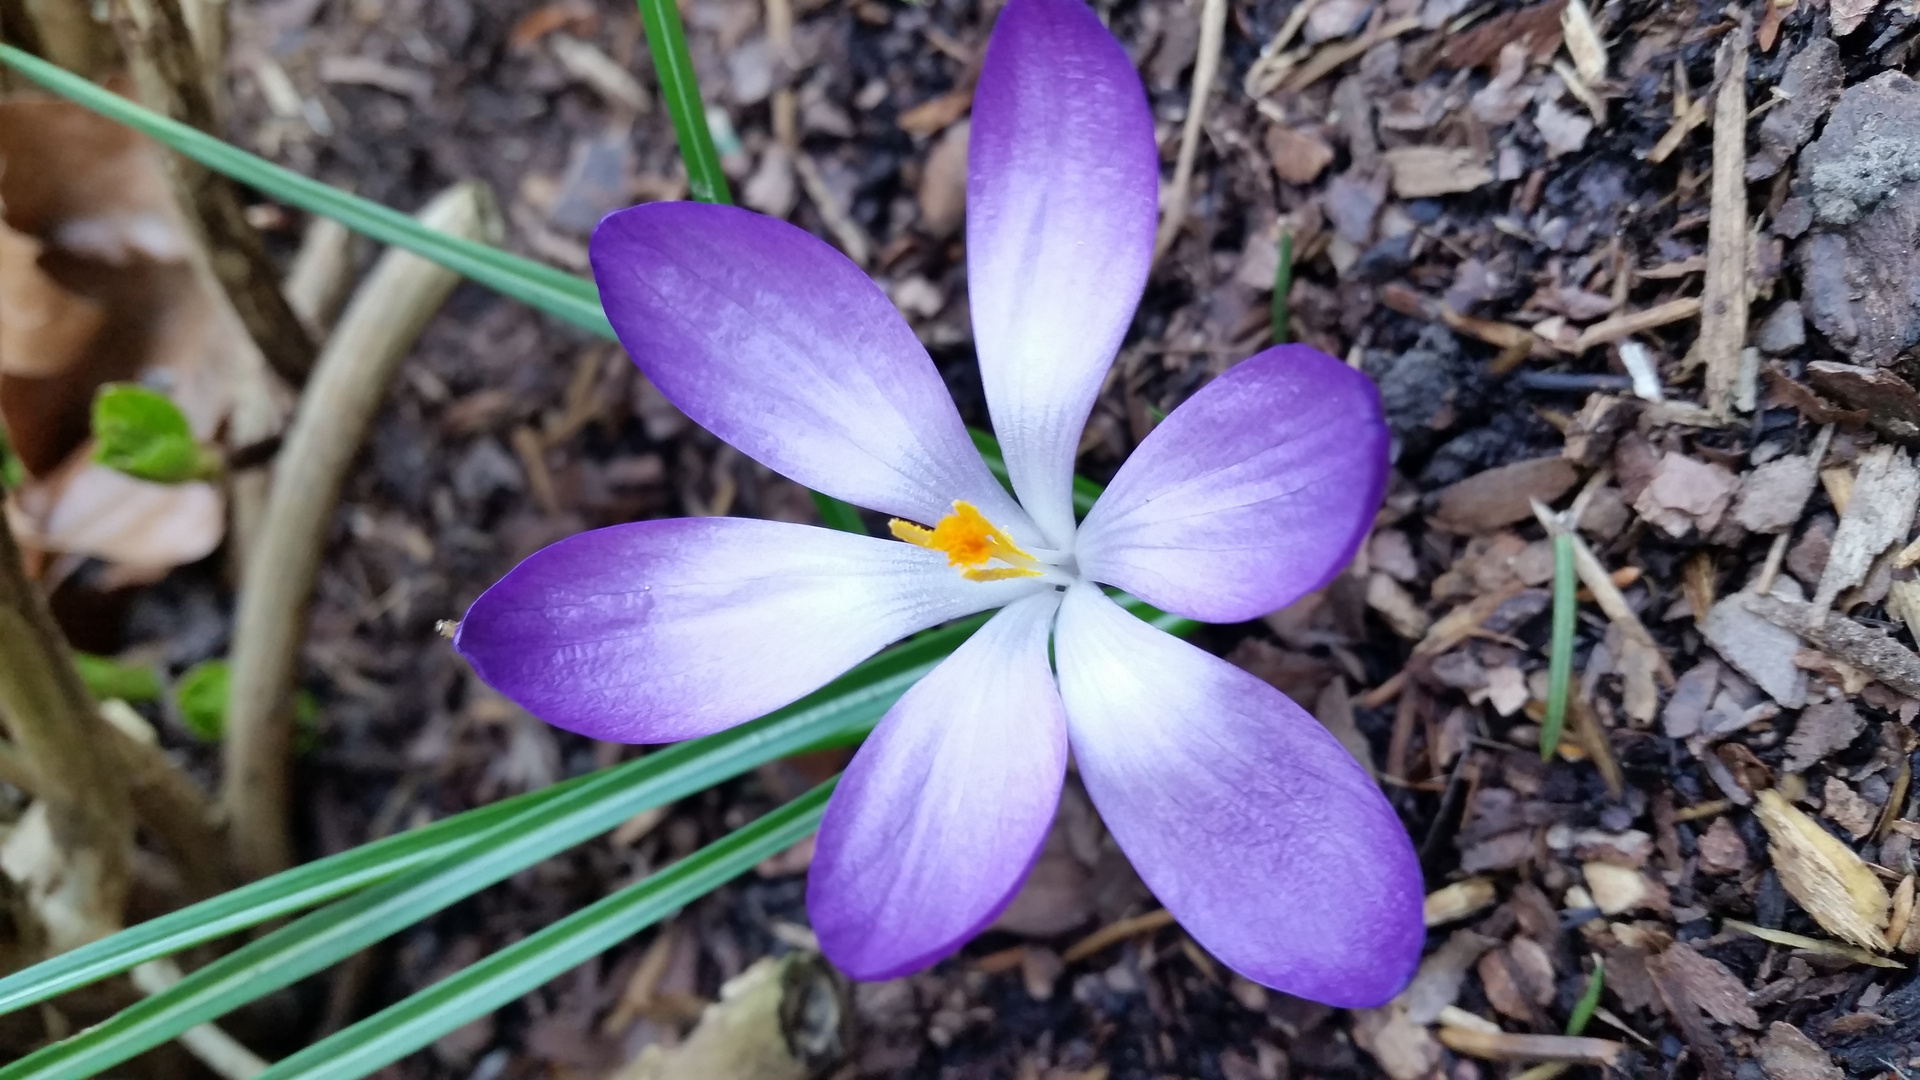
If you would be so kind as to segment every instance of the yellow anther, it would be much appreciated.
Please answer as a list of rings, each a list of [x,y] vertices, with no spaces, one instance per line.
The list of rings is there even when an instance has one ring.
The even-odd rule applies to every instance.
[[[893,519],[889,525],[892,534],[900,540],[946,554],[949,566],[964,567],[963,576],[974,581],[991,581],[1042,575],[1038,562],[1018,546],[1006,532],[994,525],[968,502],[955,501],[952,512],[929,529],[900,519]],[[988,563],[997,561],[1005,566],[987,567]]]

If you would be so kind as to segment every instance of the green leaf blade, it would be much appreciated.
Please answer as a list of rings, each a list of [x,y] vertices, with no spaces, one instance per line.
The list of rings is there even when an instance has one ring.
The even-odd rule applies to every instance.
[[[594,282],[489,246],[426,228],[412,217],[273,164],[189,126],[171,120],[17,48],[0,43],[0,60],[47,90],[138,131],[221,174],[251,186],[289,205],[331,218],[378,241],[410,251],[583,330],[611,339],[614,333],[601,310]]]
[[[268,1069],[258,1080],[349,1080],[367,1075],[476,1018],[489,1013],[628,938],[809,835],[816,829],[835,781],[830,780],[801,797],[670,866],[483,959],[427,989],[306,1048]]]

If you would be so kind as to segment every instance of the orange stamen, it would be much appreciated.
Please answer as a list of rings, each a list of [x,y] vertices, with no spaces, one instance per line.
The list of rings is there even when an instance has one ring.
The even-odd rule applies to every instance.
[[[950,567],[964,567],[963,576],[974,581],[992,581],[1012,578],[1040,576],[1039,563],[1017,546],[1006,532],[994,525],[969,503],[956,500],[953,511],[929,529],[900,519],[889,521],[890,532],[898,539],[924,548],[945,552]],[[986,566],[994,560],[1007,565],[997,567]]]

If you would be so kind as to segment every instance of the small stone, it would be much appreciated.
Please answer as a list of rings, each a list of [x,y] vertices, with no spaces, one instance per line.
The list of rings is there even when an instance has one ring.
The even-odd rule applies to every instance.
[[[1795,300],[1787,300],[1776,307],[1761,324],[1755,342],[1764,353],[1776,356],[1784,355],[1799,349],[1805,345],[1805,320],[1800,304]]]

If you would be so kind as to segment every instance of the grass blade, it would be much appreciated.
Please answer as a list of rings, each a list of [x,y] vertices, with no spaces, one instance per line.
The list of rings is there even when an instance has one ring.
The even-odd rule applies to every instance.
[[[748,762],[726,776],[801,749],[857,742],[902,692],[982,624],[986,616],[977,616],[923,634],[870,659],[820,691],[773,714],[727,732],[662,750],[654,755],[481,808],[288,871],[150,921],[0,979],[0,1013],[13,1011],[154,959],[356,892],[482,842],[498,824],[524,822],[530,815],[590,784],[616,787],[636,783],[675,751],[701,761],[708,752],[731,752],[735,743],[746,740]]]
[[[665,105],[671,119],[688,176],[690,193],[697,202],[731,203],[729,188],[712,138],[675,0],[636,0]]]
[[[1549,657],[1549,691],[1540,740],[1542,759],[1550,759],[1556,750],[1563,731],[1569,692],[1577,607],[1577,581],[1571,537],[1563,531],[1556,531],[1553,540],[1555,563],[1551,633]]]
[[[486,286],[583,329],[611,337],[593,282],[486,245],[463,240],[420,226],[412,217],[282,168],[203,132],[160,115],[14,47],[0,44],[0,60],[52,92],[147,135],[219,173],[256,188],[288,204],[334,219],[374,239],[418,254]]]
[[[511,1001],[619,943],[815,831],[835,781],[830,780],[801,797],[649,877],[563,919],[384,1010],[306,1048],[268,1069],[258,1080],[347,1080],[364,1076],[428,1044],[448,1032]]]
[[[1594,967],[1587,984],[1570,1015],[1566,1030],[1568,1036],[1580,1036],[1597,1009],[1601,998],[1604,982],[1604,963],[1597,954],[1593,957]]]
[[[1286,344],[1290,339],[1290,295],[1292,280],[1294,239],[1291,231],[1283,228],[1278,243],[1278,258],[1270,305],[1270,331],[1271,343],[1275,345]]]
[[[581,777],[448,818],[280,873],[137,925],[0,979],[0,1014],[11,1012],[159,958],[347,895],[468,847],[496,824],[546,802],[588,779]]]

